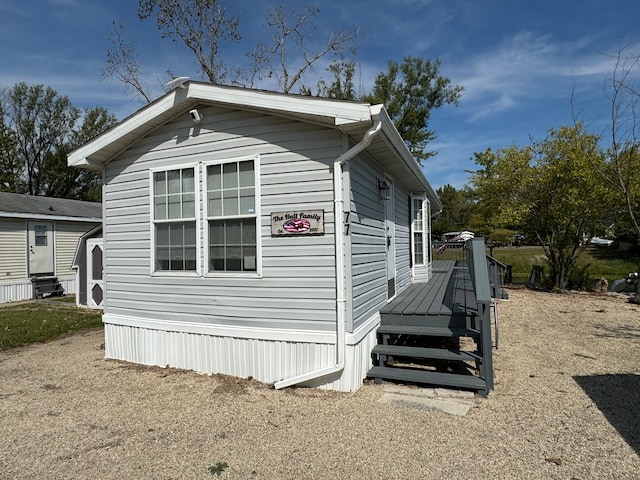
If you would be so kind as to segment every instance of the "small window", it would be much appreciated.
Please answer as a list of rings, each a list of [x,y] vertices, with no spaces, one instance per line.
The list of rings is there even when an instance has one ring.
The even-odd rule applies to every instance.
[[[47,226],[45,225],[36,225],[34,226],[35,238],[35,245],[38,246],[47,246]]]
[[[412,234],[413,265],[423,265],[431,261],[430,242],[430,206],[429,201],[421,197],[414,197],[412,203],[412,224],[411,228]]]
[[[206,166],[206,201],[208,232],[208,272],[257,272],[257,239],[258,233],[257,222],[256,169],[255,160],[233,161]]]
[[[196,183],[194,167],[156,172],[153,173],[153,214],[155,249],[155,271],[178,271],[193,272],[197,271],[197,233],[196,210]]]

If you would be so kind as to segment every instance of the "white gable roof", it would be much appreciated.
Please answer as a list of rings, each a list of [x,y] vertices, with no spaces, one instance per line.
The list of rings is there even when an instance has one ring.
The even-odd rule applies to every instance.
[[[382,121],[382,130],[367,149],[368,153],[394,176],[399,179],[414,192],[427,192],[437,211],[442,207],[439,200],[397,131],[383,106],[365,103],[287,94],[189,81],[147,105],[102,134],[70,153],[68,157],[68,165],[91,169],[100,170],[103,164],[114,158],[138,140],[179,115],[198,105],[215,105],[288,117],[332,128],[340,129],[358,142],[375,121]]]

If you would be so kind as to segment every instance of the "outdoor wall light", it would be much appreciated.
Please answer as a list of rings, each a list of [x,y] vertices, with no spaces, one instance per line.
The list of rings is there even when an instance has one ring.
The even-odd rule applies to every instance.
[[[194,123],[198,124],[202,121],[203,115],[201,115],[197,109],[193,109],[189,111],[189,113]]]
[[[378,180],[379,199],[383,200],[388,200],[390,197],[390,188],[386,181],[384,180]]]

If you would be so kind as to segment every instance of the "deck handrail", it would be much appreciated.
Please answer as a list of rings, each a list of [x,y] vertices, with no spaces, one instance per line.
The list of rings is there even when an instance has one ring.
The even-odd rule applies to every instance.
[[[486,380],[487,392],[494,389],[494,385],[492,351],[491,325],[490,310],[492,301],[490,280],[486,257],[485,243],[483,238],[474,238],[467,241],[465,247],[467,252],[468,266],[475,295],[478,308],[478,317],[480,328],[480,338],[478,342],[478,349],[483,358],[480,370],[480,376]]]
[[[493,257],[489,255],[486,255],[487,267],[488,267],[490,282],[491,296],[494,298],[508,299],[508,295],[504,288],[504,283],[503,279],[508,269],[507,265],[503,264]]]
[[[507,265],[504,264],[498,260],[496,258],[489,255],[487,255],[487,261],[491,262],[493,264],[498,268],[502,270],[506,270],[507,269]]]

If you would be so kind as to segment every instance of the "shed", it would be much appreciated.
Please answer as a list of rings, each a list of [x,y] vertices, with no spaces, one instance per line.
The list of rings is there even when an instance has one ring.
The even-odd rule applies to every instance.
[[[368,374],[381,308],[415,282],[427,282],[431,275],[430,232],[431,215],[441,210],[441,203],[404,143],[383,106],[207,84],[189,80],[68,155],[69,165],[103,172],[103,205],[105,357],[139,363],[184,368],[206,373],[220,373],[275,383],[277,388],[298,384],[355,392]]]
[[[76,305],[80,307],[85,307],[95,309],[101,309],[104,295],[103,290],[103,256],[102,233],[102,225],[100,224],[82,235],[78,241],[75,255],[72,263],[72,267],[76,272]]]
[[[102,203],[0,192],[0,303],[30,299],[34,296],[33,278],[45,278],[51,282],[55,281],[67,293],[75,293],[76,289],[75,274],[71,268],[79,238],[86,232],[101,223]]]

